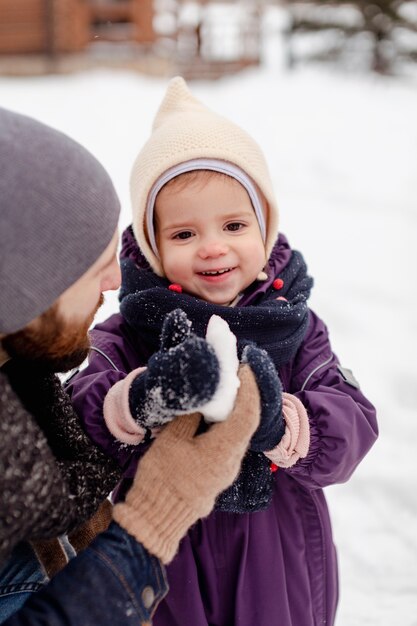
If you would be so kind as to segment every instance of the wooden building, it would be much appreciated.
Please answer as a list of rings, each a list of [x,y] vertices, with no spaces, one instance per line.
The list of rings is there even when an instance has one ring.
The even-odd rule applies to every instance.
[[[34,55],[55,61],[54,71],[59,71],[58,63],[72,56],[84,60],[86,65],[99,58],[102,64],[114,64],[116,58],[123,58],[125,66],[148,67],[150,73],[172,74],[178,72],[190,78],[196,75],[212,77],[260,63],[260,28],[262,0],[149,0],[0,0],[0,58]],[[98,48],[106,53],[97,55]]]
[[[0,54],[57,54],[83,51],[92,42],[98,37],[111,39],[113,31],[125,25],[128,38],[139,43],[150,44],[156,39],[153,27],[153,19],[154,13],[152,0],[0,0]],[[110,23],[114,28],[107,28]]]

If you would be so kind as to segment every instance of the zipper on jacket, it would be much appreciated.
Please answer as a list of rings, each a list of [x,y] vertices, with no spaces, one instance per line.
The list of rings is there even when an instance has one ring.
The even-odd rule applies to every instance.
[[[98,348],[94,346],[90,346],[90,351],[94,351],[104,357],[115,371],[120,371],[119,369],[112,360],[105,352]]]
[[[104,357],[115,371],[120,371],[110,357],[104,352],[100,349],[94,346],[90,346],[90,351],[94,351]],[[80,366],[73,369],[63,381],[62,383],[64,388],[68,386],[71,381],[81,370],[81,366]]]

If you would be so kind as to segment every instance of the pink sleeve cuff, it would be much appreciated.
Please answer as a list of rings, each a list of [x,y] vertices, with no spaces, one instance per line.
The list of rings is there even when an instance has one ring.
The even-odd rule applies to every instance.
[[[264,453],[270,460],[278,466],[284,468],[288,468],[292,466],[301,458],[305,458],[308,452],[310,441],[310,433],[309,422],[306,410],[303,404],[296,396],[287,393],[283,393],[283,401],[282,410],[286,425],[285,431],[281,440],[275,448]]]
[[[135,378],[147,368],[141,367],[132,371],[124,378],[111,387],[105,398],[103,408],[104,419],[107,426],[112,435],[119,441],[132,445],[137,445],[142,441],[145,435],[146,429],[139,425],[132,417],[129,406],[129,392],[130,386]]]

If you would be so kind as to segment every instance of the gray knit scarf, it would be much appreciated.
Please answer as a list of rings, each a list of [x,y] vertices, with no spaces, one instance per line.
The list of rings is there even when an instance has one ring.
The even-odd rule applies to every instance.
[[[8,556],[15,545],[22,540],[49,539],[72,530],[91,517],[118,481],[120,473],[113,462],[94,446],[83,432],[67,395],[63,389],[57,376],[43,374],[32,367],[9,361],[0,372],[0,564]]]

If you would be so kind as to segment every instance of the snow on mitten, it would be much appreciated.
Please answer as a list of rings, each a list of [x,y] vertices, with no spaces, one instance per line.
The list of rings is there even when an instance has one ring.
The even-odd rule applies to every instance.
[[[236,338],[231,332],[226,322],[217,316],[212,316],[209,322],[205,339],[194,334],[191,329],[191,323],[183,311],[177,308],[167,315],[163,324],[160,340],[160,350],[151,357],[146,369],[141,368],[132,372],[123,380],[116,383],[108,393],[104,405],[104,418],[109,429],[118,440],[127,443],[136,444],[143,440],[147,429],[157,429],[173,419],[177,415],[193,412],[201,412],[207,421],[224,421],[233,407],[239,383],[237,372],[239,364],[236,352]]]

